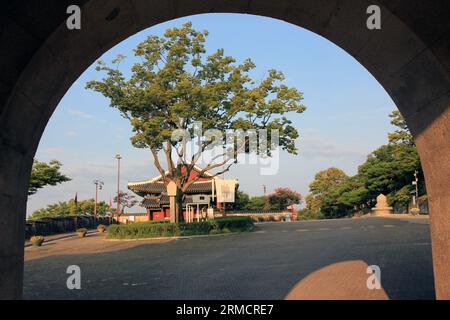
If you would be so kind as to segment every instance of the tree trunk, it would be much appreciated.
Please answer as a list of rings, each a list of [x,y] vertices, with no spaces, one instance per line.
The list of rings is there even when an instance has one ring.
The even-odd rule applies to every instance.
[[[175,198],[175,202],[176,206],[175,208],[176,216],[176,223],[179,223],[184,221],[183,216],[183,196],[184,194],[180,188],[177,188],[177,194]]]

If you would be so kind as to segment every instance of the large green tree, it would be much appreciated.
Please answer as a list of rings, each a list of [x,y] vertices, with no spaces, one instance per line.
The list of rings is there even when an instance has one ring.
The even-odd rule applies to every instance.
[[[331,167],[316,174],[313,182],[309,185],[310,193],[309,197],[306,199],[308,207],[315,211],[320,211],[328,218],[335,217],[343,214],[342,207],[338,201],[340,194],[336,190],[345,184],[349,178],[342,169]]]
[[[414,178],[414,173],[416,170],[420,172],[420,176],[423,177],[419,157],[416,149],[414,145],[399,143],[401,144],[390,144],[382,146],[369,155],[367,161],[359,167],[358,174],[363,181],[368,191],[368,197],[375,198],[381,193],[387,195],[391,198],[390,203],[394,202],[395,194],[405,187],[411,191],[413,188],[412,182]],[[423,182],[420,187],[423,188]]]
[[[336,168],[332,167],[325,170],[316,173],[314,181],[310,183],[309,187],[311,194],[317,198],[322,199],[328,196],[330,190],[335,187],[343,183],[348,177],[343,170]]]
[[[61,183],[66,182],[72,180],[60,172],[62,164],[57,160],[53,160],[48,163],[34,160],[31,174],[29,186],[28,195],[32,195],[36,193],[39,189],[43,188],[48,185],[54,186]]]
[[[359,167],[358,172],[359,177],[363,181],[368,192],[367,197],[374,198],[381,193],[388,195],[388,199],[391,205],[398,203],[404,205],[409,203],[411,196],[410,194],[414,189],[412,182],[414,178],[414,173],[417,171],[419,179],[419,194],[426,194],[423,172],[418,152],[414,142],[413,136],[408,128],[405,120],[399,111],[395,110],[390,114],[391,122],[397,128],[394,132],[388,134],[389,143],[382,146],[369,155],[367,161]]]
[[[405,144],[414,146],[415,144],[414,139],[408,127],[404,118],[398,110],[394,110],[389,116],[391,119],[391,124],[398,128],[392,133],[388,134],[389,143],[394,144]]]
[[[118,56],[110,67],[100,60],[96,69],[107,74],[102,80],[87,82],[87,88],[97,91],[110,99],[110,106],[119,110],[120,114],[129,121],[135,135],[130,139],[134,147],[150,149],[156,167],[166,183],[173,181],[177,187],[178,212],[180,213],[183,193],[197,178],[189,179],[190,174],[203,153],[211,148],[218,140],[217,136],[200,137],[196,138],[197,150],[187,158],[186,142],[181,139],[173,139],[173,132],[181,132],[195,138],[195,123],[201,122],[203,130],[218,130],[223,133],[231,129],[257,129],[278,130],[280,147],[290,153],[297,154],[295,142],[299,135],[285,115],[290,112],[302,113],[306,107],[301,103],[303,96],[297,89],[283,85],[284,77],[282,72],[275,70],[269,70],[261,81],[254,81],[249,74],[256,65],[249,59],[237,64],[235,58],[225,55],[224,50],[220,49],[210,55],[206,54],[205,42],[209,32],[195,30],[189,22],[181,27],[168,29],[162,37],[150,36],[136,47],[134,54],[140,60],[132,66],[131,71],[124,74],[118,67],[124,56]],[[243,148],[225,148],[224,153],[214,157],[202,169],[199,176],[204,172],[216,169],[216,175],[223,174],[235,162],[238,151],[250,151],[245,143]],[[161,153],[165,159],[166,169],[160,158]],[[269,149],[276,146],[268,142]],[[257,149],[262,146],[258,142]]]

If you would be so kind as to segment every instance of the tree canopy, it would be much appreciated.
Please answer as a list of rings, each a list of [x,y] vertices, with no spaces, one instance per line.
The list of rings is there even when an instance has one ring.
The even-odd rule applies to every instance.
[[[358,174],[361,180],[364,181],[367,191],[366,198],[375,198],[378,194],[382,193],[388,196],[388,200],[391,205],[397,203],[405,205],[409,202],[411,197],[410,193],[415,188],[412,184],[415,172],[418,171],[419,183],[419,194],[426,194],[423,172],[418,152],[412,135],[408,128],[405,120],[397,109],[390,114],[391,123],[398,128],[392,133],[388,134],[388,144],[382,146],[370,154],[364,164],[359,167]]]
[[[28,195],[32,195],[36,193],[39,189],[43,188],[48,185],[54,186],[64,182],[71,181],[71,179],[60,172],[62,164],[57,160],[53,160],[48,163],[34,160],[31,174],[29,186]]]
[[[268,201],[271,210],[286,210],[289,206],[294,205],[300,204],[302,197],[299,193],[289,188],[277,188],[274,192],[268,195]]]
[[[250,197],[247,193],[240,191],[237,192],[236,201],[230,207],[231,210],[243,211],[247,210],[252,211],[279,211],[286,210],[288,206],[293,205],[300,204],[302,199],[301,194],[289,188],[285,188],[279,187],[272,193],[266,196],[256,196]]]
[[[124,213],[125,208],[131,208],[139,203],[139,202],[134,195],[131,194],[126,192],[120,191],[119,194],[120,204],[121,208],[120,211],[119,216],[123,213]],[[118,196],[116,194],[113,199],[113,202],[117,204],[118,198],[117,200]]]
[[[214,136],[196,138],[197,150],[188,158],[185,139],[173,138],[174,132],[182,132],[185,138],[195,138],[195,123],[201,123],[203,130],[217,130],[224,133],[228,130],[256,130],[261,129],[278,130],[280,148],[290,153],[297,154],[295,142],[299,135],[285,115],[290,112],[301,113],[305,110],[302,93],[295,88],[285,85],[283,72],[276,70],[269,70],[259,82],[251,78],[250,73],[256,66],[249,58],[238,64],[234,57],[225,55],[224,48],[208,55],[205,46],[208,31],[199,31],[194,29],[191,23],[185,23],[179,28],[168,28],[162,37],[149,36],[134,49],[134,54],[140,61],[132,65],[130,77],[126,77],[119,68],[120,62],[126,58],[122,54],[112,61],[113,66],[108,66],[103,60],[98,62],[97,70],[106,74],[102,80],[88,82],[86,87],[100,93],[110,99],[110,106],[118,110],[123,117],[129,120],[134,133],[131,140],[134,147],[150,149],[156,167],[166,182],[174,181],[182,194],[196,179],[189,180],[190,174],[203,153],[211,148],[220,139]],[[225,149],[223,153],[212,159],[202,170],[199,176],[206,171],[217,169],[216,175],[223,174],[235,162],[238,151],[250,151],[247,144],[242,150]],[[166,170],[159,156],[161,150],[165,156]],[[268,143],[269,150],[274,144]]]
[[[318,213],[319,212],[323,212],[328,217],[333,217],[337,216],[339,212],[342,212],[342,207],[338,201],[340,195],[339,191],[348,181],[349,177],[342,170],[332,167],[330,168],[319,172],[315,175],[315,179],[309,186],[310,190],[310,194],[306,199],[307,206]]]

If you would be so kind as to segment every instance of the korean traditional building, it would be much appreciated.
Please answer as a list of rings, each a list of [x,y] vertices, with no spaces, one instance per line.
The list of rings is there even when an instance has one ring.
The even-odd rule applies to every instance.
[[[235,196],[238,186],[238,179],[220,179],[207,171],[192,184],[188,188],[183,198],[183,220],[189,222],[214,217],[214,213],[216,213],[222,209],[226,203],[234,202]],[[170,206],[166,186],[161,175],[148,180],[128,183],[128,188],[143,199],[140,205],[146,209],[146,213],[138,214],[125,214],[121,216],[121,223],[127,223],[141,221],[166,220],[170,220]],[[196,166],[190,175],[189,181],[198,177],[202,169]]]

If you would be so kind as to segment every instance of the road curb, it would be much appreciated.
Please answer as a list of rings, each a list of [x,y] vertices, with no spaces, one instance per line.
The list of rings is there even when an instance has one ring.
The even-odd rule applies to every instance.
[[[211,234],[205,235],[184,236],[166,237],[159,237],[147,238],[127,239],[103,239],[106,241],[115,241],[119,242],[124,241],[138,241],[159,240],[174,240],[191,239],[200,238],[211,237],[224,236],[240,234],[248,232],[233,232],[229,233],[215,234],[209,235]],[[249,232],[253,231],[253,229],[249,231]]]

